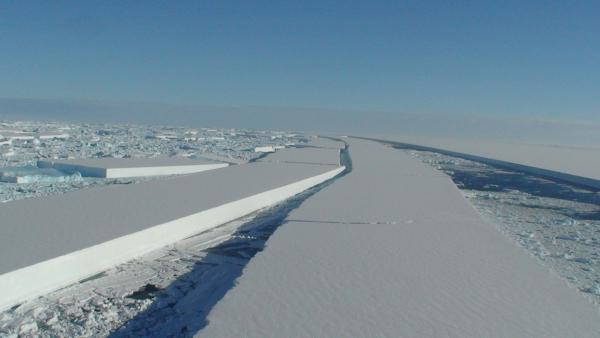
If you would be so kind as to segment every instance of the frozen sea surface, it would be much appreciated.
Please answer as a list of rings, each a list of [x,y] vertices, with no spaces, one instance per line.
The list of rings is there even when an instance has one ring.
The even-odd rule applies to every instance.
[[[461,190],[466,197],[485,219],[498,226],[500,230],[506,234],[585,294],[596,304],[600,304],[600,193],[596,191],[546,179],[519,172],[502,169],[480,163],[430,152],[405,150],[421,160],[448,174]]]

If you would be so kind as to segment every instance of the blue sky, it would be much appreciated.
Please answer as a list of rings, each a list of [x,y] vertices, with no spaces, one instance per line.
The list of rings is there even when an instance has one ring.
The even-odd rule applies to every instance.
[[[76,100],[89,99],[101,102],[152,102],[191,106],[272,107],[301,108],[335,110],[348,117],[373,112],[478,116],[488,118],[535,118],[600,122],[600,2],[596,1],[338,1],[159,1],[5,1],[0,4],[0,98],[11,98]]]

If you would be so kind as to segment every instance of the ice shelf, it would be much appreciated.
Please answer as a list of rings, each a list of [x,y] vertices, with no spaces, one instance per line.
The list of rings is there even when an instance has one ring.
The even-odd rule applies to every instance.
[[[600,330],[600,316],[596,307],[573,288],[490,224],[484,221],[448,177],[407,154],[374,142],[349,139],[352,171],[312,197],[289,215],[286,221],[269,240],[266,248],[252,259],[233,288],[208,314],[206,327],[198,333],[199,337],[597,337]]]
[[[154,158],[101,158],[69,160],[56,160],[52,161],[44,160],[39,160],[36,165],[41,168],[52,168],[70,173],[79,172],[82,176],[87,177],[122,178],[165,175],[188,174],[226,167],[230,164],[200,159],[192,159],[180,157],[158,157]]]
[[[148,252],[272,205],[336,176],[343,171],[343,167],[318,166],[306,164],[272,163],[251,163],[222,169],[129,185],[116,185],[47,197],[16,201],[0,205],[3,234],[0,238],[0,310],[22,301],[56,289]]]

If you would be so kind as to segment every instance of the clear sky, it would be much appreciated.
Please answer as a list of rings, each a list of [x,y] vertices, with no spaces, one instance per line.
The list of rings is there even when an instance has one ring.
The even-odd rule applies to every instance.
[[[373,111],[482,116],[496,118],[519,117],[600,122],[600,1],[320,1],[4,1],[0,3],[0,97],[11,98],[154,102],[185,105],[295,107],[348,111],[346,116]]]

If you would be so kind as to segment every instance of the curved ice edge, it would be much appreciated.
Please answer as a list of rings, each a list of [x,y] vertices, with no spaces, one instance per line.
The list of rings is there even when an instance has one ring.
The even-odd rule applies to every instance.
[[[425,151],[432,152],[482,163],[502,168],[521,172],[548,179],[567,183],[589,189],[600,190],[600,180],[588,177],[575,175],[563,172],[552,170],[511,162],[485,157],[438,148],[388,140],[353,136],[353,138],[369,140],[413,150],[420,151]]]
[[[0,275],[0,311],[5,310],[17,304],[37,297],[74,283],[112,267],[188,237],[232,221],[261,209],[274,205],[317,185],[333,178],[344,171],[346,167],[342,166],[333,170],[293,183],[231,202],[187,216],[154,226],[150,228],[120,237],[80,250]]]

